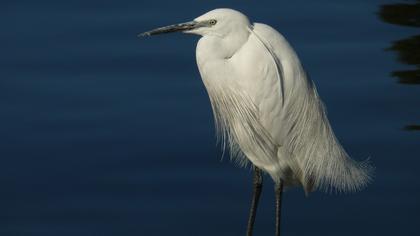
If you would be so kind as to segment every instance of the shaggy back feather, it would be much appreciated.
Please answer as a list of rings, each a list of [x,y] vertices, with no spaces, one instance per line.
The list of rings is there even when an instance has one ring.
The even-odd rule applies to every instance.
[[[303,73],[300,83],[290,89],[283,114],[284,118],[283,124],[286,125],[285,141],[284,148],[297,159],[302,169],[301,178],[304,186],[307,192],[320,188],[328,191],[335,190],[339,192],[356,191],[362,188],[370,181],[372,168],[367,160],[359,163],[351,159],[338,141],[331,127],[327,117],[325,107],[320,99],[315,86],[312,82],[306,79],[306,75]]]
[[[359,163],[350,158],[338,141],[331,127],[326,114],[326,110],[318,94],[315,86],[312,81],[308,78],[295,52],[291,49],[288,55],[289,60],[295,60],[291,63],[294,67],[295,74],[293,78],[289,78],[290,83],[285,83],[282,63],[278,55],[268,42],[262,36],[251,30],[267,51],[275,62],[278,73],[283,95],[283,121],[280,125],[283,133],[283,141],[281,145],[284,149],[283,154],[297,160],[299,168],[292,168],[298,177],[306,192],[312,191],[316,189],[322,189],[326,191],[334,190],[340,192],[349,192],[356,191],[364,187],[371,179],[373,169],[370,165],[368,160]],[[288,44],[285,39],[283,43]],[[288,158],[283,156],[278,158]]]

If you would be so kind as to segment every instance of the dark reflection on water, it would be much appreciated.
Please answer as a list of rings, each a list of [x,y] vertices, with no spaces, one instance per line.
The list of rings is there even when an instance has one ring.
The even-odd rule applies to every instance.
[[[420,125],[409,125],[405,126],[405,129],[409,131],[413,131],[417,130],[420,131]]]
[[[380,9],[380,15],[381,19],[389,23],[407,26],[418,27],[420,26],[420,5],[419,0],[415,1],[406,1],[405,3],[399,3],[382,5]],[[407,4],[406,2],[411,2]]]
[[[399,61],[406,64],[414,67],[415,68],[393,71],[392,76],[398,78],[398,82],[402,84],[412,85],[416,85],[420,84],[420,35],[417,35],[398,40],[393,42],[391,47],[387,49],[397,52]],[[420,0],[415,3],[403,3],[382,5],[379,14],[381,19],[388,23],[399,25],[420,28]],[[408,131],[416,131],[420,130],[420,125],[407,125],[403,128]]]
[[[397,52],[399,61],[409,65],[413,65],[417,67],[417,68],[409,70],[397,71],[392,72],[392,76],[397,77],[399,83],[406,84],[420,84],[420,34],[409,38],[396,41],[393,44],[389,49]]]

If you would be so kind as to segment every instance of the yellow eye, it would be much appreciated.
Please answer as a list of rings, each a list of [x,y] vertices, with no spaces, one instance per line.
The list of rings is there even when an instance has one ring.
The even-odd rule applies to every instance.
[[[210,26],[211,25],[215,25],[217,22],[217,20],[213,19],[209,21]]]

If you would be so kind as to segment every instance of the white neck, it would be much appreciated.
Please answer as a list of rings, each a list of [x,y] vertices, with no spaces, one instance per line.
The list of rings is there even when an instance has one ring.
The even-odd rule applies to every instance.
[[[207,60],[224,59],[228,59],[232,57],[247,41],[250,33],[247,29],[242,31],[237,31],[233,34],[228,34],[224,36],[216,35],[211,35],[213,34],[203,36],[199,41],[197,45],[196,54],[198,62],[202,61],[203,62]]]

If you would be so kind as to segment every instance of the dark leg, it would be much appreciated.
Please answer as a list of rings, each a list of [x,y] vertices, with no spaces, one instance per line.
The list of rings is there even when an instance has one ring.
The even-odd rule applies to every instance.
[[[252,236],[253,232],[253,228],[255,220],[256,213],[260,196],[261,194],[263,179],[262,173],[260,169],[255,166],[253,166],[254,171],[253,184],[253,197],[250,210],[248,222],[247,231],[247,236]]]
[[[281,180],[280,181],[279,183],[275,185],[275,189],[276,207],[276,224],[275,222],[276,227],[276,231],[275,235],[278,236],[280,236],[280,230],[281,212],[281,204],[283,188],[283,184]]]

